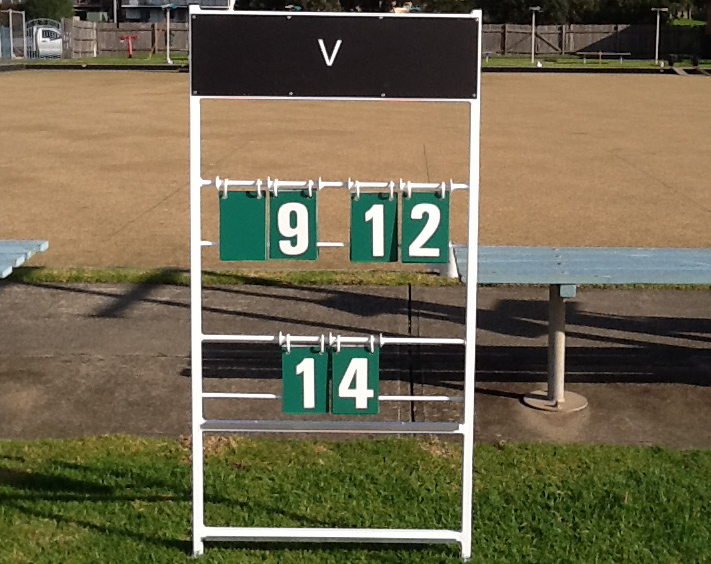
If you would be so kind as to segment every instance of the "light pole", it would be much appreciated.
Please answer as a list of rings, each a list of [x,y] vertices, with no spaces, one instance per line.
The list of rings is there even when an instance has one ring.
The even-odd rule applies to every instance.
[[[536,28],[536,13],[542,11],[542,8],[539,6],[535,6],[529,8],[532,14],[531,40],[531,64],[535,63],[535,50]]]
[[[651,10],[656,12],[656,26],[655,49],[655,64],[658,64],[659,60],[659,54],[660,32],[660,16],[661,12],[667,12],[670,10],[666,8],[652,8]]]
[[[173,4],[165,4],[161,7],[165,9],[166,19],[166,62],[171,65],[173,64],[170,55],[170,13],[171,9],[176,6]]]
[[[117,4],[118,0],[113,0],[113,20],[115,24],[118,28],[119,25],[118,18],[118,8]]]

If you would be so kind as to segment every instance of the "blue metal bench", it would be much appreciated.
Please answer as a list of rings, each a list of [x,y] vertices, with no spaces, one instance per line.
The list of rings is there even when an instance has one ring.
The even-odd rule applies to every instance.
[[[0,279],[5,278],[10,275],[13,269],[18,267],[25,263],[31,256],[39,252],[45,252],[48,248],[48,241],[38,240],[0,240]]]
[[[478,258],[478,284],[534,284],[549,285],[548,389],[526,395],[524,402],[529,406],[552,411],[574,411],[586,407],[587,401],[582,396],[565,391],[565,299],[575,297],[578,284],[661,284],[680,285],[711,284],[711,249],[674,248],[524,247],[480,246]],[[452,245],[452,258],[458,273],[467,273],[467,246]],[[461,279],[466,282],[464,274]]]

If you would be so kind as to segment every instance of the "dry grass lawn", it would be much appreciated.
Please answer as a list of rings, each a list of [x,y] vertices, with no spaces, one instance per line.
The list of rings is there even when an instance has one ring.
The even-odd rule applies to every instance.
[[[711,83],[706,77],[484,74],[482,90],[481,243],[486,244],[614,246],[711,246],[711,115],[708,111]],[[188,267],[188,75],[122,71],[25,71],[0,74],[0,96],[5,110],[0,115],[0,238],[44,238],[50,240],[50,251],[33,259],[32,264],[82,266]],[[418,181],[467,180],[468,108],[458,104],[206,101],[203,107],[203,177],[304,179],[308,178],[378,180],[404,178]],[[342,191],[321,193],[320,240],[348,241],[348,199]],[[267,268],[351,268],[346,250],[326,249],[318,262],[268,262]],[[217,231],[216,192],[204,191],[204,239],[215,239]],[[460,194],[453,202],[453,241],[465,241],[466,196]],[[255,266],[218,262],[214,248],[204,252],[205,268]]]

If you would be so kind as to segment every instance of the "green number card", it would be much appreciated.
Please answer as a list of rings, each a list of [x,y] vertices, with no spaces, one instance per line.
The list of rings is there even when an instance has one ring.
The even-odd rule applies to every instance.
[[[317,211],[317,195],[315,191],[310,198],[307,190],[280,190],[277,196],[270,196],[270,234],[269,257],[275,259],[291,259],[314,260],[318,258]]]
[[[342,348],[339,353],[331,354],[332,372],[332,414],[377,414],[379,410],[379,348],[371,354],[366,348]]]
[[[230,191],[225,198],[219,198],[219,227],[220,235],[219,256],[222,261],[266,260],[267,256],[266,223],[266,197],[257,198],[257,192],[243,191]]]
[[[357,199],[354,193],[351,198],[350,260],[354,262],[394,262],[398,261],[397,234],[398,203],[396,198],[390,200],[390,193],[362,193]]]
[[[327,413],[329,392],[328,381],[329,353],[321,353],[318,348],[305,348],[291,348],[290,352],[282,351],[282,409],[284,413]]]
[[[444,263],[448,261],[449,230],[449,195],[445,194],[444,199],[431,192],[413,192],[410,198],[403,198],[403,208],[401,258],[402,262],[409,263]]]

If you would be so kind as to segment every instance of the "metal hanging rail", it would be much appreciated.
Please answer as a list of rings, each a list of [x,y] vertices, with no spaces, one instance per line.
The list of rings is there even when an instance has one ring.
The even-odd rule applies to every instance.
[[[281,333],[277,335],[248,335],[218,334],[212,335],[206,334],[202,335],[202,342],[236,342],[250,344],[267,344],[272,343],[289,348],[293,346],[319,346],[333,348],[339,348],[343,346],[377,346],[382,347],[386,345],[466,345],[465,339],[457,338],[400,337],[387,337],[382,335],[358,336],[344,336],[331,334],[315,336],[295,335]]]
[[[206,399],[260,399],[277,400],[283,398],[282,394],[264,393],[218,392],[203,392],[202,397]],[[463,402],[463,396],[439,396],[435,395],[429,396],[419,395],[421,396],[411,395],[379,395],[379,401],[404,401],[408,402],[412,401],[431,402]]]
[[[349,178],[344,181],[330,181],[319,178],[315,180],[280,180],[275,178],[234,180],[217,176],[214,180],[202,179],[202,187],[215,187],[225,198],[229,188],[251,188],[256,189],[258,198],[262,197],[262,191],[266,191],[278,196],[279,189],[306,189],[311,196],[314,191],[320,191],[324,189],[346,189],[350,192],[358,195],[361,190],[388,190],[393,197],[396,191],[409,197],[413,191],[436,191],[444,196],[444,194],[462,190],[469,190],[469,185],[465,183],[454,182],[453,180],[437,182],[415,182],[403,179],[384,181],[362,181]]]

